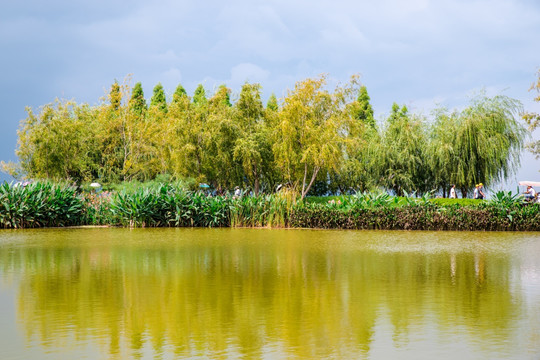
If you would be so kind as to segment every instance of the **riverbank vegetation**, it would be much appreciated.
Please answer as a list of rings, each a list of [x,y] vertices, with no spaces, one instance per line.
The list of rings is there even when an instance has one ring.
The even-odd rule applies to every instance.
[[[432,199],[426,194],[420,198],[391,196],[385,193],[374,194],[366,193],[336,197],[324,202],[317,198],[307,198],[302,200],[300,195],[286,189],[276,194],[252,196],[210,196],[201,192],[194,192],[169,184],[150,187],[139,187],[127,190],[97,193],[81,192],[71,185],[37,182],[22,186],[12,186],[6,183],[0,186],[0,228],[27,228],[90,225],[101,225],[135,227],[280,227],[303,228],[354,229],[462,230],[540,230],[540,204],[524,204],[521,196],[507,192],[499,192],[489,201],[473,201],[469,199]]]
[[[3,164],[4,170],[20,177],[74,182],[81,184],[97,181],[103,184],[161,179],[188,182],[193,191],[199,183],[207,183],[220,194],[237,186],[252,190],[254,195],[273,193],[279,184],[285,184],[303,198],[310,195],[360,193],[382,189],[399,196],[414,192],[420,195],[432,191],[445,195],[452,183],[465,198],[480,181],[487,186],[505,178],[517,168],[526,133],[516,117],[522,110],[518,101],[502,95],[491,97],[480,94],[463,110],[438,109],[429,115],[412,114],[405,105],[394,104],[388,116],[376,122],[367,90],[354,75],[349,82],[329,89],[326,76],[299,82],[279,101],[273,94],[263,106],[261,85],[245,83],[237,96],[223,84],[209,97],[201,84],[190,98],[181,84],[168,100],[162,86],[157,84],[148,105],[140,82],[134,85],[114,83],[105,99],[98,105],[79,104],[73,101],[58,100],[39,109],[28,109],[28,117],[21,122],[17,151],[20,164]]]

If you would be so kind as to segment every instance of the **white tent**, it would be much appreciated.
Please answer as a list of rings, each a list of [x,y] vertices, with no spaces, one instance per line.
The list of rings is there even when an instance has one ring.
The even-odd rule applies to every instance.
[[[530,181],[520,181],[518,184],[521,186],[525,186],[540,187],[540,182]]]

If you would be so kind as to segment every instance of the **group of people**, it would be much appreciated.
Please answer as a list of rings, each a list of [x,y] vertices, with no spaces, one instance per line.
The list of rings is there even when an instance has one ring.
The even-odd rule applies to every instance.
[[[475,189],[473,193],[473,199],[482,200],[485,198],[485,195],[483,191],[483,185],[484,184],[480,183],[476,185],[475,184]]]
[[[475,199],[482,200],[486,197],[485,196],[483,189],[483,185],[484,184],[480,183],[475,185],[475,189],[473,194],[473,198]],[[450,189],[449,198],[451,198],[456,199],[457,197],[455,186],[455,184],[452,184]]]
[[[532,186],[528,185],[527,189],[524,193],[525,200],[531,202],[537,199],[537,194],[536,192]],[[475,184],[475,189],[473,194],[473,198],[475,199],[482,200],[485,198],[485,194],[483,190],[483,185],[484,184],[480,183],[476,185]],[[456,190],[455,189],[455,185],[451,185],[449,196],[449,198],[457,198]]]

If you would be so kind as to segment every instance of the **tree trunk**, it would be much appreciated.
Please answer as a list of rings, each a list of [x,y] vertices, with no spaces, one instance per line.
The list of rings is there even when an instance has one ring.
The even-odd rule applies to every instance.
[[[309,184],[308,184],[307,188],[304,189],[304,185],[302,190],[301,201],[302,201],[309,191],[309,190],[313,183],[320,169],[320,167],[316,167],[315,166],[314,171]],[[307,174],[307,165],[306,163],[304,177],[304,183],[303,183],[305,186],[305,182]]]

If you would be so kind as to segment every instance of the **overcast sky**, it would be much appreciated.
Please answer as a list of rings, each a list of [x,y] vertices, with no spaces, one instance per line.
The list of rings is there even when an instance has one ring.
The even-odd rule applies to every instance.
[[[243,82],[260,82],[265,100],[273,91],[279,98],[299,80],[325,73],[334,81],[347,81],[351,74],[360,74],[371,98],[376,118],[381,119],[388,113],[393,102],[407,105],[412,112],[427,114],[439,104],[453,109],[466,106],[471,95],[484,88],[489,95],[504,94],[520,100],[527,110],[540,112],[540,105],[532,101],[534,94],[528,90],[540,65],[540,0],[419,0],[293,1],[289,0],[169,1],[97,1],[24,0],[3,2],[0,14],[0,69],[1,103],[0,160],[15,160],[16,132],[20,120],[25,118],[25,106],[36,108],[60,97],[96,105],[116,78],[120,83],[130,74],[132,84],[142,82],[146,97],[150,98],[154,86],[161,81],[169,97],[180,82],[191,95],[200,82],[210,94],[223,82],[237,94]],[[540,162],[525,153],[517,178],[540,180]]]

